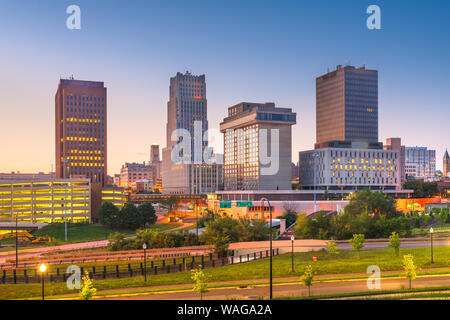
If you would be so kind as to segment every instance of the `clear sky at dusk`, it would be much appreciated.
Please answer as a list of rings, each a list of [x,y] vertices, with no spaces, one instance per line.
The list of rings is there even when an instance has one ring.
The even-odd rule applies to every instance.
[[[292,108],[297,114],[297,124],[293,129],[293,161],[298,162],[298,151],[312,149],[315,141],[315,78],[338,64],[345,65],[347,61],[356,66],[366,63],[367,68],[379,70],[379,140],[384,142],[387,137],[401,137],[406,146],[426,146],[437,151],[437,169],[442,169],[442,158],[446,147],[450,147],[450,58],[450,1],[265,1],[259,0],[112,1],[48,1],[5,1],[0,2],[0,131],[1,143],[0,172],[20,171],[25,172],[50,171],[54,158],[54,99],[59,78],[73,75],[75,79],[104,81],[108,91],[108,174],[118,173],[123,162],[148,161],[150,144],[155,142],[165,147],[166,110],[169,91],[169,77],[189,69],[193,74],[206,74],[209,126],[216,129],[227,113],[227,107],[242,101],[257,102],[274,102],[279,106]],[[66,25],[66,8],[72,4],[80,5],[82,14],[82,30],[67,30]],[[366,7],[375,3],[381,7],[381,30],[368,30],[366,26]]]

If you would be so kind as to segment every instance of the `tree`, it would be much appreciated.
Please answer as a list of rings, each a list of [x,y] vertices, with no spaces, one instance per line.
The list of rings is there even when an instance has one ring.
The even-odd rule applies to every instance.
[[[337,243],[334,241],[328,241],[327,243],[327,247],[330,254],[338,254],[339,252],[337,250]]]
[[[96,293],[96,288],[94,288],[93,283],[89,276],[89,272],[85,270],[85,274],[82,278],[82,281],[80,293],[80,298],[83,300],[88,300],[92,298]]]
[[[135,230],[142,226],[144,223],[144,218],[140,213],[134,204],[128,203],[126,203],[121,210],[120,213],[119,219],[121,228],[129,230]]]
[[[401,243],[399,238],[399,234],[396,232],[392,232],[391,236],[389,238],[389,242],[388,247],[394,248],[396,256],[398,257],[399,255],[399,248]]]
[[[113,204],[109,202],[104,202],[101,206],[98,212],[99,222],[103,225],[112,228],[117,228],[119,224],[119,212],[120,214],[118,207]]]
[[[139,205],[137,209],[138,209],[139,213],[142,215],[144,224],[155,224],[157,220],[157,217],[155,213],[155,210],[152,204],[150,203],[144,203],[140,205]]]
[[[344,211],[356,216],[365,213],[369,215],[384,215],[389,218],[399,216],[395,206],[395,200],[381,192],[374,192],[367,190],[362,190],[357,193],[351,197],[349,204],[345,207]]]
[[[167,209],[169,217],[172,215],[176,216],[176,210],[177,210],[179,205],[179,201],[177,197],[172,195],[168,198],[162,201],[160,206],[166,209]]]
[[[203,294],[209,292],[208,285],[207,280],[208,282],[208,278],[205,274],[201,268],[201,266],[198,267],[200,268],[191,270],[191,278],[195,283],[193,290],[199,294],[200,294],[201,301],[203,298]]]
[[[414,280],[416,277],[416,265],[415,267],[413,256],[410,254],[403,256],[403,267],[405,271],[405,276],[409,281],[409,289],[411,289],[411,284],[413,279]]]
[[[365,241],[365,237],[364,234],[354,234],[352,239],[349,240],[354,250],[357,250],[358,254],[359,259],[360,257],[360,251],[364,246]]]
[[[307,265],[309,266],[306,266],[305,271],[301,277],[300,279],[304,285],[308,287],[308,297],[312,296],[311,295],[311,287],[313,282],[314,274],[313,269],[311,265]]]
[[[437,187],[437,183],[435,182],[425,182],[421,180],[412,179],[408,179],[403,185],[403,189],[410,189],[414,190],[413,195],[413,197],[418,198],[428,197],[432,197],[439,194],[439,191]]]

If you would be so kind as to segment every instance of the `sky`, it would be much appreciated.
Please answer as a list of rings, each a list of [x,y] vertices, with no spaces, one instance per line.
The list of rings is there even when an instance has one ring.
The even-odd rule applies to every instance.
[[[292,108],[297,114],[297,122],[292,131],[292,159],[297,163],[299,151],[312,149],[315,141],[315,78],[340,64],[362,65],[379,71],[379,140],[384,142],[387,137],[401,137],[405,146],[425,146],[436,151],[437,169],[442,169],[442,160],[446,147],[450,147],[450,58],[450,1],[370,1],[230,0],[92,1],[38,0],[5,1],[0,2],[0,172],[49,172],[55,163],[54,120],[54,99],[59,79],[73,75],[75,79],[103,81],[108,91],[108,175],[118,174],[122,163],[149,161],[150,145],[157,142],[164,148],[170,78],[180,71],[206,75],[209,127],[217,129],[227,113],[227,108],[240,102],[275,102],[277,106]],[[68,30],[66,8],[73,3],[81,7],[81,30]],[[381,30],[369,30],[366,25],[368,5],[377,4],[381,10]]]

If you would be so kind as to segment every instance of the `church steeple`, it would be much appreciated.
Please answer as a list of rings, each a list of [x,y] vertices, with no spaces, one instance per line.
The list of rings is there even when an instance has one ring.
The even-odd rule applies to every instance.
[[[450,175],[450,157],[448,152],[446,148],[446,151],[443,158],[443,174],[445,177],[449,177]]]

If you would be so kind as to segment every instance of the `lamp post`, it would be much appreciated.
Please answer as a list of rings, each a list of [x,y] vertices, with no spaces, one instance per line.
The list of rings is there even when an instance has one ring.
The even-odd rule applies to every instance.
[[[196,207],[194,207],[196,214],[196,231],[197,245],[199,242],[199,234],[198,221],[199,223],[198,216],[198,209],[197,200],[194,205]]]
[[[16,232],[15,243],[15,247],[16,251],[15,249],[16,259],[16,270],[18,267],[18,214],[16,213],[16,227],[15,234]]]
[[[433,264],[434,263],[433,258],[433,237],[434,229],[432,228],[430,228],[430,234],[431,250],[431,264]]]
[[[45,264],[41,264],[39,268],[41,273],[42,290],[42,300],[44,300],[44,277],[46,269],[47,268]]]
[[[65,240],[67,243],[67,201],[66,203],[67,195],[67,187],[69,186],[65,186],[64,189],[65,189],[64,198],[64,205],[65,223]],[[65,172],[64,176],[67,180],[66,176],[67,170],[67,164],[69,160],[65,158],[64,158],[61,160],[64,164],[64,172]]]
[[[295,238],[293,234],[291,237],[292,247],[292,274],[294,271],[294,242]]]
[[[269,265],[270,271],[270,300],[272,300],[273,295],[273,291],[272,271],[272,211],[270,203],[268,199],[266,198],[261,198],[262,206],[263,209],[264,205],[264,201],[267,201],[269,208],[270,228],[269,238],[270,246],[270,267]]]
[[[147,280],[146,273],[146,252],[147,246],[145,242],[142,247],[144,252],[144,282],[148,281]]]

